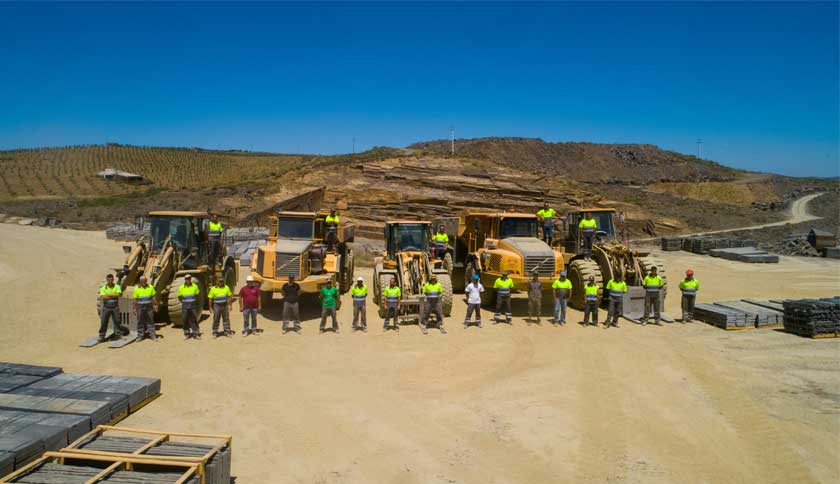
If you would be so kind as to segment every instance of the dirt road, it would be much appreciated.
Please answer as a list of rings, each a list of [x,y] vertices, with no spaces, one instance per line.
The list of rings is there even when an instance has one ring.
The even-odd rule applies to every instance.
[[[384,334],[371,307],[368,334],[349,332],[350,301],[340,310],[342,333],[318,335],[312,310],[301,334],[280,335],[279,322],[261,319],[264,335],[184,342],[178,330],[164,327],[161,343],[143,342],[119,350],[78,348],[79,342],[97,331],[93,296],[108,267],[120,264],[121,247],[105,240],[102,234],[2,225],[0,229],[0,284],[7,292],[0,336],[0,360],[61,366],[70,372],[155,376],[163,379],[163,396],[124,421],[123,425],[188,432],[229,433],[234,436],[234,470],[238,483],[369,483],[744,482],[837,482],[840,478],[838,439],[840,432],[840,340],[807,340],[772,330],[725,332],[700,323],[642,327],[624,323],[620,329],[583,328],[574,323],[581,315],[574,311],[567,327],[527,325],[521,317],[526,304],[517,300],[514,324],[464,330],[458,324],[465,307],[458,301],[446,336],[433,331],[424,337],[415,326]],[[828,296],[840,292],[839,261],[785,258],[777,265],[751,265],[682,253],[663,254],[671,275],[691,266],[702,282],[701,301],[754,297]],[[666,306],[675,315],[679,301],[671,296]],[[241,319],[237,313],[233,325],[240,330]]]
[[[808,210],[808,204],[816,198],[824,194],[824,192],[820,192],[807,195],[793,201],[789,210],[789,217],[785,220],[777,222],[741,227],[699,232],[687,234],[680,234],[679,236],[685,237],[735,232],[741,231],[756,230],[771,227],[782,226],[790,224],[795,224],[820,219],[820,217],[810,214]],[[643,239],[635,239],[634,242],[645,242],[657,240],[659,238],[647,238]]]

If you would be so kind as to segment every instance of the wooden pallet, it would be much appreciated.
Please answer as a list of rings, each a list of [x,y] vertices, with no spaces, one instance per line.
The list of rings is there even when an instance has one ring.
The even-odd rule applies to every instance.
[[[88,472],[85,484],[94,484],[119,473],[131,474],[135,472],[139,474],[144,466],[155,466],[159,474],[162,467],[168,470],[167,474],[178,475],[169,480],[153,481],[175,484],[190,484],[201,481],[197,464],[184,461],[175,461],[128,455],[117,457],[83,454],[73,451],[63,452],[47,452],[39,459],[0,479],[0,483],[13,483],[30,474],[38,472],[50,474],[47,464],[56,464],[62,467],[82,469]],[[101,468],[103,463],[108,464],[106,468]],[[86,461],[89,465],[85,466]]]

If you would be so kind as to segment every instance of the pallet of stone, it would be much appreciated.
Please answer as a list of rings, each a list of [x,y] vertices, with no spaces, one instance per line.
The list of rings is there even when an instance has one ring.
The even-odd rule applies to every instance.
[[[53,414],[61,414],[78,415],[89,418],[92,425],[106,424],[111,421],[110,403],[106,402],[27,395],[13,394],[0,394],[0,409]]]
[[[775,311],[782,313],[784,312],[784,308],[782,302],[777,302],[764,300],[748,299],[742,299],[741,301]]]
[[[38,366],[34,365],[0,362],[0,374],[5,373],[20,375],[24,375],[37,376],[43,378],[51,377],[62,373],[62,369],[57,367]]]
[[[661,249],[664,251],[677,251],[682,250],[683,246],[683,239],[679,237],[661,237]]]
[[[47,397],[96,401],[108,403],[110,413],[109,422],[117,422],[129,414],[129,400],[127,394],[92,391],[82,391],[64,388],[45,388],[28,386],[28,387],[19,388],[7,393]]]
[[[19,388],[23,387],[40,380],[44,378],[38,376],[24,375],[20,375],[9,373],[0,373],[0,393],[7,393]]]
[[[11,452],[0,450],[0,476],[4,476],[10,473],[14,470],[14,465],[15,453]]]
[[[88,432],[93,428],[89,419],[83,416],[64,414],[41,413],[11,410],[0,410],[0,424],[5,425],[10,425],[16,423],[25,423],[42,425],[47,426],[60,427],[66,429],[68,442],[72,442]]]
[[[730,309],[746,313],[748,318],[752,318],[757,328],[764,328],[781,327],[783,324],[783,312],[771,309],[739,300],[740,301],[730,301],[716,302],[713,304]]]
[[[94,455],[104,455],[117,458],[127,455],[146,456],[164,460],[177,460],[195,463],[199,466],[199,473],[202,477],[202,484],[229,484],[232,453],[232,437],[225,435],[215,435],[175,433],[105,426],[100,426],[71,444],[63,451]]]
[[[11,464],[13,468],[19,468],[36,459],[45,451],[52,451],[61,449],[71,442],[71,437],[76,437],[90,428],[89,420],[82,416],[43,414],[0,410],[0,452],[11,454],[13,459]]]
[[[696,237],[691,240],[691,252],[699,254],[706,254],[712,249],[716,248],[716,242],[714,238],[708,237]]]
[[[138,377],[69,374],[65,373],[47,379],[36,382],[25,388],[38,389],[49,389],[65,391],[111,393],[126,395],[128,399],[129,412],[135,411],[159,395],[161,386],[161,379]]]
[[[784,327],[787,332],[811,338],[820,338],[837,337],[840,333],[840,298],[787,300],[783,302],[784,310]]]
[[[840,246],[835,246],[837,247],[829,247],[824,249],[824,256],[828,258],[839,259],[840,259]]]
[[[754,263],[778,263],[779,259],[778,256],[770,254],[763,250],[753,247],[738,247],[740,248],[717,249],[713,249],[709,251],[709,255],[716,257],[743,262]]]
[[[0,481],[5,483],[42,484],[93,484],[97,483],[120,484],[201,484],[202,480],[198,465],[189,462],[160,460],[144,456],[124,456],[119,458],[96,455],[86,455],[69,452],[47,452],[43,457],[4,477]]]
[[[695,305],[694,318],[720,328],[728,330],[732,330],[755,329],[754,319],[750,320],[746,313],[715,305],[703,303]]]

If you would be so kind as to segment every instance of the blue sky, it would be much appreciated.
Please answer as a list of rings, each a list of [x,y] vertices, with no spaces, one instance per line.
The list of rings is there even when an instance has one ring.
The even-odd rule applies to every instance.
[[[115,142],[135,144],[321,153],[350,152],[354,136],[358,151],[377,145],[404,146],[413,142],[448,137],[448,126],[455,126],[457,137],[510,136],[540,137],[548,141],[580,141],[650,143],[685,153],[695,153],[695,139],[703,138],[702,157],[742,168],[796,175],[840,175],[840,105],[838,3],[703,3],[669,3],[445,4],[441,3],[237,4],[83,4],[0,4],[0,148]]]

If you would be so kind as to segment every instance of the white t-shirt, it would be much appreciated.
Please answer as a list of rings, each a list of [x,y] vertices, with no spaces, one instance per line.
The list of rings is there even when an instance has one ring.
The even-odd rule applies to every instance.
[[[485,291],[480,282],[476,284],[473,282],[466,287],[465,291],[468,295],[468,304],[480,304],[481,302],[480,293]]]

